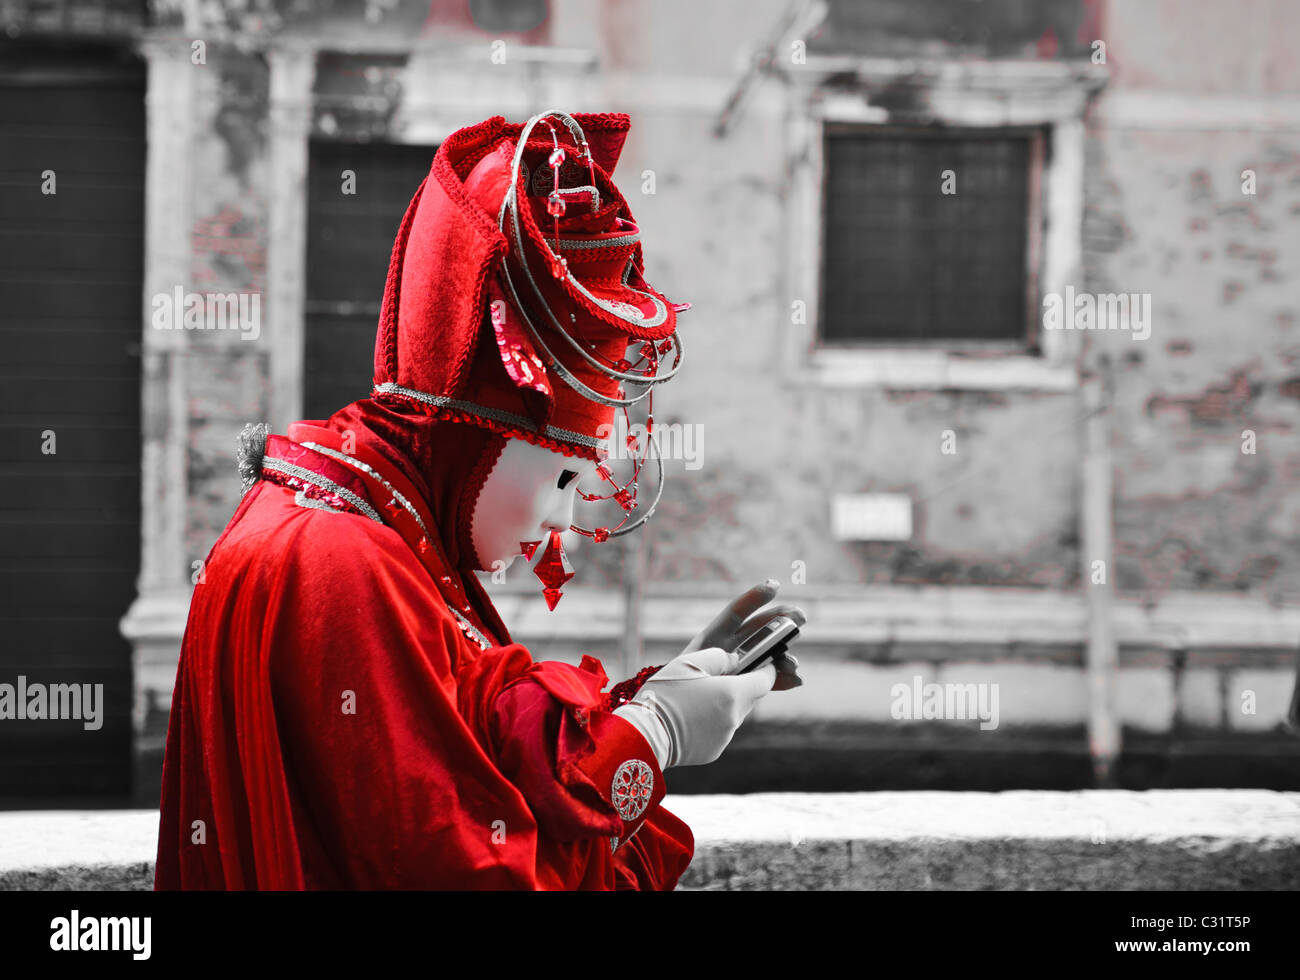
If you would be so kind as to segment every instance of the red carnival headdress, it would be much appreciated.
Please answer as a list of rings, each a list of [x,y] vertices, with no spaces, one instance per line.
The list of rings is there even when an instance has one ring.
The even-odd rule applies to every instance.
[[[675,376],[683,360],[676,315],[690,304],[673,304],[644,281],[640,235],[627,203],[611,178],[630,124],[626,114],[572,115],[548,110],[519,126],[496,117],[454,133],[440,145],[429,173],[406,210],[392,253],[375,352],[375,400],[479,425],[559,451],[598,461],[598,474],[614,488],[609,494],[582,494],[587,500],[616,499],[625,512],[618,526],[572,529],[599,541],[634,530],[652,515],[663,486],[663,464],[656,450],[659,489],[645,514],[629,525],[641,468],[655,444],[653,436],[653,388]],[[647,399],[646,440],[635,457],[632,478],[619,486],[605,463],[615,412]]]

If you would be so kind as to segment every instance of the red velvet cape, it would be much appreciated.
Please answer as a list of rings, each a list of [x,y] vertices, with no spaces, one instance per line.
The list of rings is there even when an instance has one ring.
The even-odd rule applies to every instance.
[[[580,667],[532,660],[524,646],[513,643],[477,579],[447,561],[457,537],[428,501],[437,496],[355,412],[356,448],[341,438],[338,423],[291,426],[290,438],[271,436],[262,472],[210,554],[193,597],[174,688],[164,766],[156,889],[432,888],[437,889],[672,889],[694,854],[688,827],[659,805],[665,785],[652,750],[635,728],[606,710],[604,671],[588,656]],[[396,505],[344,463],[302,445],[303,441],[351,452],[399,489],[443,539],[417,548],[389,519]],[[629,800],[616,784],[630,772],[653,783],[648,800]],[[453,602],[490,645],[482,650],[449,609]],[[385,519],[366,517],[364,504]]]

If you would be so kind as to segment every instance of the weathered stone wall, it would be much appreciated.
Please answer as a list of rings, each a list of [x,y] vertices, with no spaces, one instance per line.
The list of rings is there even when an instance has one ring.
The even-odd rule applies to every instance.
[[[269,417],[268,333],[277,327],[269,318],[266,260],[269,234],[268,71],[265,56],[214,40],[206,44],[205,63],[192,66],[199,80],[195,99],[197,150],[194,158],[191,280],[186,289],[198,293],[243,294],[256,301],[260,319],[258,331],[203,330],[188,335],[186,370],[188,429],[187,481],[190,489],[186,543],[186,575],[190,576],[193,562],[205,558],[239,502],[239,483],[235,470],[235,438],[245,423]]]
[[[666,111],[632,102],[633,132],[619,167],[625,186],[653,170],[657,193],[630,195],[647,240],[647,271],[670,295],[695,304],[683,320],[689,365],[657,402],[656,420],[702,425],[703,453],[700,469],[671,462],[669,490],[656,515],[648,578],[663,590],[689,591],[695,583],[750,583],[771,574],[792,585],[794,562],[801,562],[809,593],[837,586],[887,582],[1067,588],[1077,583],[1077,406],[1069,395],[1018,392],[830,390],[792,379],[786,340],[794,300],[786,270],[790,224],[789,131],[782,115],[751,108],[722,140],[710,135],[722,102],[680,102]],[[655,74],[635,97],[657,102],[654,83],[677,74],[720,89],[737,76],[740,52],[758,45],[779,19],[780,9],[739,13],[686,36],[660,27],[689,16],[685,4],[662,4],[647,21],[634,58],[613,42],[609,72],[642,66]],[[830,535],[830,496],[837,492],[906,492],[914,501],[914,538],[902,544],[837,542]],[[895,5],[882,17],[902,44],[932,18],[933,4]],[[821,33],[809,39],[809,50],[847,50],[836,25],[840,4]],[[1019,27],[1030,52],[1056,12],[1049,10],[1040,25]],[[964,44],[935,42],[930,53],[969,54]],[[959,455],[940,453],[943,432],[955,432]],[[901,53],[885,44],[860,53]]]
[[[1292,4],[1263,3],[1230,9],[1211,3],[1180,5],[1173,25],[1155,4],[1109,4],[1106,25],[1112,81],[1097,108],[1087,169],[1086,279],[1089,291],[1151,293],[1153,316],[1151,337],[1139,343],[1125,333],[1091,334],[1084,360],[1091,369],[1108,357],[1115,379],[1114,431],[1116,579],[1120,589],[1160,595],[1169,590],[1250,591],[1273,598],[1295,598],[1300,567],[1300,438],[1300,338],[1297,281],[1300,276],[1300,124],[1293,104],[1300,82],[1293,51],[1279,40],[1300,30],[1300,13]],[[1243,193],[1244,170],[1254,173],[1255,193]],[[1282,107],[1290,100],[1290,113],[1270,113],[1270,100]]]
[[[1003,684],[1007,725],[1079,725],[1086,715],[1080,461],[1084,414],[1077,391],[822,386],[791,369],[791,302],[810,300],[791,289],[793,107],[788,78],[761,72],[724,138],[712,129],[749,60],[789,7],[785,0],[555,0],[549,24],[505,32],[507,63],[493,65],[490,41],[453,2],[194,5],[167,0],[142,24],[139,5],[67,3],[68,17],[36,4],[4,7],[9,36],[55,36],[66,30],[152,45],[153,78],[203,40],[205,60],[193,64],[192,169],[154,180],[184,184],[187,290],[259,295],[264,327],[256,341],[233,332],[187,331],[145,409],[181,421],[183,461],[145,485],[184,495],[184,504],[146,499],[146,566],[156,578],[136,651],[154,644],[146,696],[163,718],[193,563],[205,555],[237,506],[233,439],[244,422],[273,417],[275,341],[287,326],[270,314],[278,285],[268,271],[279,177],[270,160],[284,122],[270,108],[274,59],[314,47],[315,80],[296,111],[313,137],[428,142],[497,111],[519,120],[545,107],[631,112],[634,125],[616,176],[645,232],[647,277],[671,297],[695,304],[682,320],[688,365],[655,401],[657,421],[700,426],[700,468],[669,460],[669,486],[648,535],[646,646],[657,663],[699,627],[724,599],[770,574],[815,614],[805,637],[807,686],[762,705],[757,720],[884,721],[896,680]],[[808,55],[937,59],[953,66],[1006,57],[1041,63],[1087,63],[1104,40],[1109,81],[1087,118],[1082,174],[1083,254],[1071,282],[1079,291],[1150,293],[1153,319],[1149,340],[1121,331],[1085,334],[1079,363],[1085,375],[1108,374],[1112,388],[1115,561],[1108,574],[1121,593],[1119,719],[1145,732],[1187,725],[1230,731],[1272,730],[1282,719],[1293,671],[1300,545],[1300,341],[1296,282],[1300,267],[1300,68],[1292,50],[1300,9],[1284,0],[1248,4],[991,0],[954,13],[947,2],[832,3],[830,21],[807,38]],[[520,562],[498,591],[504,600],[528,594],[506,617],[539,656],[574,658],[580,646],[617,650],[621,629],[567,633],[562,614],[591,589],[589,609],[622,614],[614,592],[626,579],[620,547],[586,545],[568,605],[538,618],[535,582]],[[914,501],[914,536],[905,543],[835,542],[829,531],[832,493],[903,492]],[[909,108],[902,90],[871,92],[873,109]],[[520,56],[527,46],[554,45],[551,59]],[[1260,603],[1219,608],[1223,592]],[[1242,170],[1255,171],[1256,194],[1242,194]],[[955,433],[957,455],[940,452],[944,431]]]
[[[695,304],[683,322],[689,365],[657,401],[658,421],[702,427],[700,468],[669,461],[669,488],[655,523],[647,579],[667,589],[689,591],[695,583],[749,583],[772,573],[789,582],[794,561],[804,563],[809,589],[883,582],[1070,588],[1078,583],[1077,500],[1078,407],[1070,395],[1017,392],[828,390],[790,380],[784,341],[792,299],[785,275],[789,182],[786,120],[760,103],[722,140],[710,134],[723,98],[742,66],[744,51],[761,43],[784,9],[782,4],[710,5],[707,13],[681,2],[609,6],[593,3],[557,4],[551,42],[595,50],[599,64],[577,86],[583,108],[627,109],[635,120],[618,172],[647,240],[647,274],[671,296]],[[236,218],[253,254],[265,240],[265,106],[256,104],[266,87],[260,58],[213,47],[203,89],[203,177],[196,187],[196,214],[207,220]],[[242,422],[266,416],[254,346],[227,338],[220,352],[204,352],[193,382],[189,562],[206,553],[236,503],[229,449]],[[315,86],[339,137],[402,138],[419,129],[431,98],[418,83],[422,65],[386,54],[380,82],[349,69],[357,59],[319,59]],[[915,537],[902,544],[836,543],[828,532],[832,492],[904,492],[914,499]],[[1018,8],[1006,16],[1034,57],[1078,56],[1077,43],[1057,50],[1037,44],[1069,5],[1057,4],[1039,24]],[[410,20],[409,3],[365,26],[349,45],[390,43]],[[327,43],[335,31],[326,23],[287,16],[280,36]],[[925,4],[891,14],[897,37],[911,37],[929,22]],[[600,553],[601,584],[616,584],[623,570],[609,548]],[[501,111],[518,116],[528,93],[506,87]],[[939,53],[970,54],[969,37],[943,41]],[[940,453],[941,434],[950,428],[958,439],[958,456]],[[225,280],[252,282],[251,271],[226,267]],[[339,94],[355,95],[359,116],[349,118]]]

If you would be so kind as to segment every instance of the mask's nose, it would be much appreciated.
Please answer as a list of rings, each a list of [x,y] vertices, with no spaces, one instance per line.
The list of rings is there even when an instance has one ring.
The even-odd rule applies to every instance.
[[[547,511],[542,522],[542,529],[548,533],[552,530],[560,531],[563,545],[566,551],[572,552],[579,546],[582,536],[570,529],[572,524],[576,497],[575,491],[570,487],[556,494],[555,499]]]

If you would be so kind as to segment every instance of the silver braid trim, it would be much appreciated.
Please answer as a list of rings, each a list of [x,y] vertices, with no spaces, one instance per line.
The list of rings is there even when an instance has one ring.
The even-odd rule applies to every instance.
[[[303,480],[339,497],[358,509],[365,516],[378,523],[383,524],[382,518],[368,503],[347,489],[313,471],[279,459],[272,457],[263,459],[262,468],[279,472]]]
[[[302,490],[298,490],[295,494],[294,500],[295,504],[303,508],[324,510],[335,514],[344,513],[340,509],[325,501],[309,497]]]
[[[510,425],[560,441],[574,443],[596,449],[606,448],[608,440],[601,440],[570,430],[548,425],[540,429],[534,421],[524,416],[443,396],[439,396],[404,387],[392,382],[386,382],[375,386],[374,391],[380,393],[402,395],[437,407],[450,408],[472,415]]]
[[[378,480],[392,495],[394,500],[411,514],[426,537],[430,537],[428,529],[415,508],[396,488],[371,467],[363,462],[342,452],[334,450],[314,442],[309,441],[302,444],[306,447],[364,472]]]
[[[595,250],[612,247],[617,247],[636,243],[639,239],[639,234],[629,234],[596,241],[579,239],[569,240],[559,240],[552,238],[543,238],[550,247],[564,250]]]

